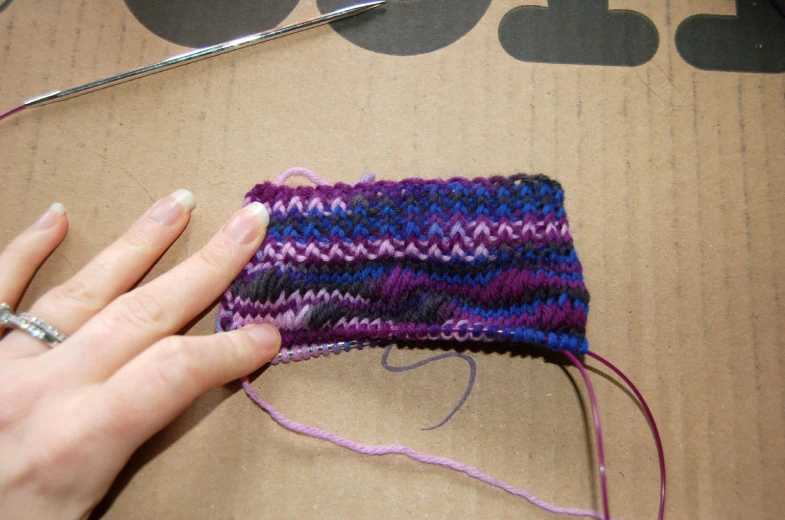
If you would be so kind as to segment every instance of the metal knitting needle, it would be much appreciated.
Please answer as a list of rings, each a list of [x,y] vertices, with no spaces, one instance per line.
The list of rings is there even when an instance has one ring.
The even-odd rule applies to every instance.
[[[64,90],[58,90],[31,98],[18,107],[0,115],[1,120],[25,109],[44,105],[68,99],[122,83],[184,65],[274,39],[360,14],[385,4],[387,0],[378,0],[348,6],[323,15],[289,25],[250,35],[227,42],[204,48],[189,51],[169,58],[160,62],[102,79]]]

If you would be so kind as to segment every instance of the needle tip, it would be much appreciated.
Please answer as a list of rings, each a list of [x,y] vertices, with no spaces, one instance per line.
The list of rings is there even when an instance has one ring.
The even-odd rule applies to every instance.
[[[361,14],[386,4],[386,0],[375,0],[375,1],[353,4],[342,8],[327,14],[319,19],[325,19],[330,22],[340,20]]]
[[[369,2],[364,3],[356,4],[347,8],[350,9],[360,11],[365,11],[370,10],[383,5],[386,3],[386,0],[379,0],[375,1]]]

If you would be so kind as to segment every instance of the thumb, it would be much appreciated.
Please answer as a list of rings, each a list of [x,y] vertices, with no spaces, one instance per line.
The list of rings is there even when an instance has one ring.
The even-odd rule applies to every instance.
[[[177,417],[198,397],[211,389],[248,375],[270,361],[280,349],[281,339],[279,331],[272,324],[255,324],[233,331],[198,337],[171,336],[160,341],[129,362],[108,380],[99,395],[102,401],[94,411],[101,410],[106,412],[102,429],[107,432],[121,434],[134,444],[133,448],[141,444]]]

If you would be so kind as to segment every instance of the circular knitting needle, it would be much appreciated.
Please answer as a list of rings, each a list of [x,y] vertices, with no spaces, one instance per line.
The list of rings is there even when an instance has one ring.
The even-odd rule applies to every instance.
[[[378,0],[369,2],[351,5],[323,15],[289,25],[246,36],[227,42],[204,48],[189,51],[169,58],[160,62],[145,66],[112,76],[64,90],[58,90],[37,96],[26,101],[22,105],[0,115],[1,120],[25,109],[61,101],[146,76],[267,41],[360,14],[385,4],[386,0]]]

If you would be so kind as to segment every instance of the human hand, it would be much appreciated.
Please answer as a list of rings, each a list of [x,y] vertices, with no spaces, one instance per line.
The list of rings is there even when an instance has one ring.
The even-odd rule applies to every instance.
[[[19,330],[9,331],[0,342],[0,519],[32,518],[85,518],[108,490],[112,482],[134,451],[145,441],[170,422],[202,393],[252,372],[271,360],[280,347],[280,335],[272,325],[253,325],[240,330],[203,337],[175,336],[186,324],[217,299],[260,246],[270,217],[262,204],[254,203],[236,213],[199,252],[162,276],[127,293],[186,228],[195,202],[191,192],[180,190],[157,203],[118,240],[64,284],[46,293],[29,311],[69,335],[67,340],[53,348]],[[21,234],[0,254],[0,300],[14,308],[38,267],[63,239],[69,226],[62,205],[55,204],[30,228]]]

